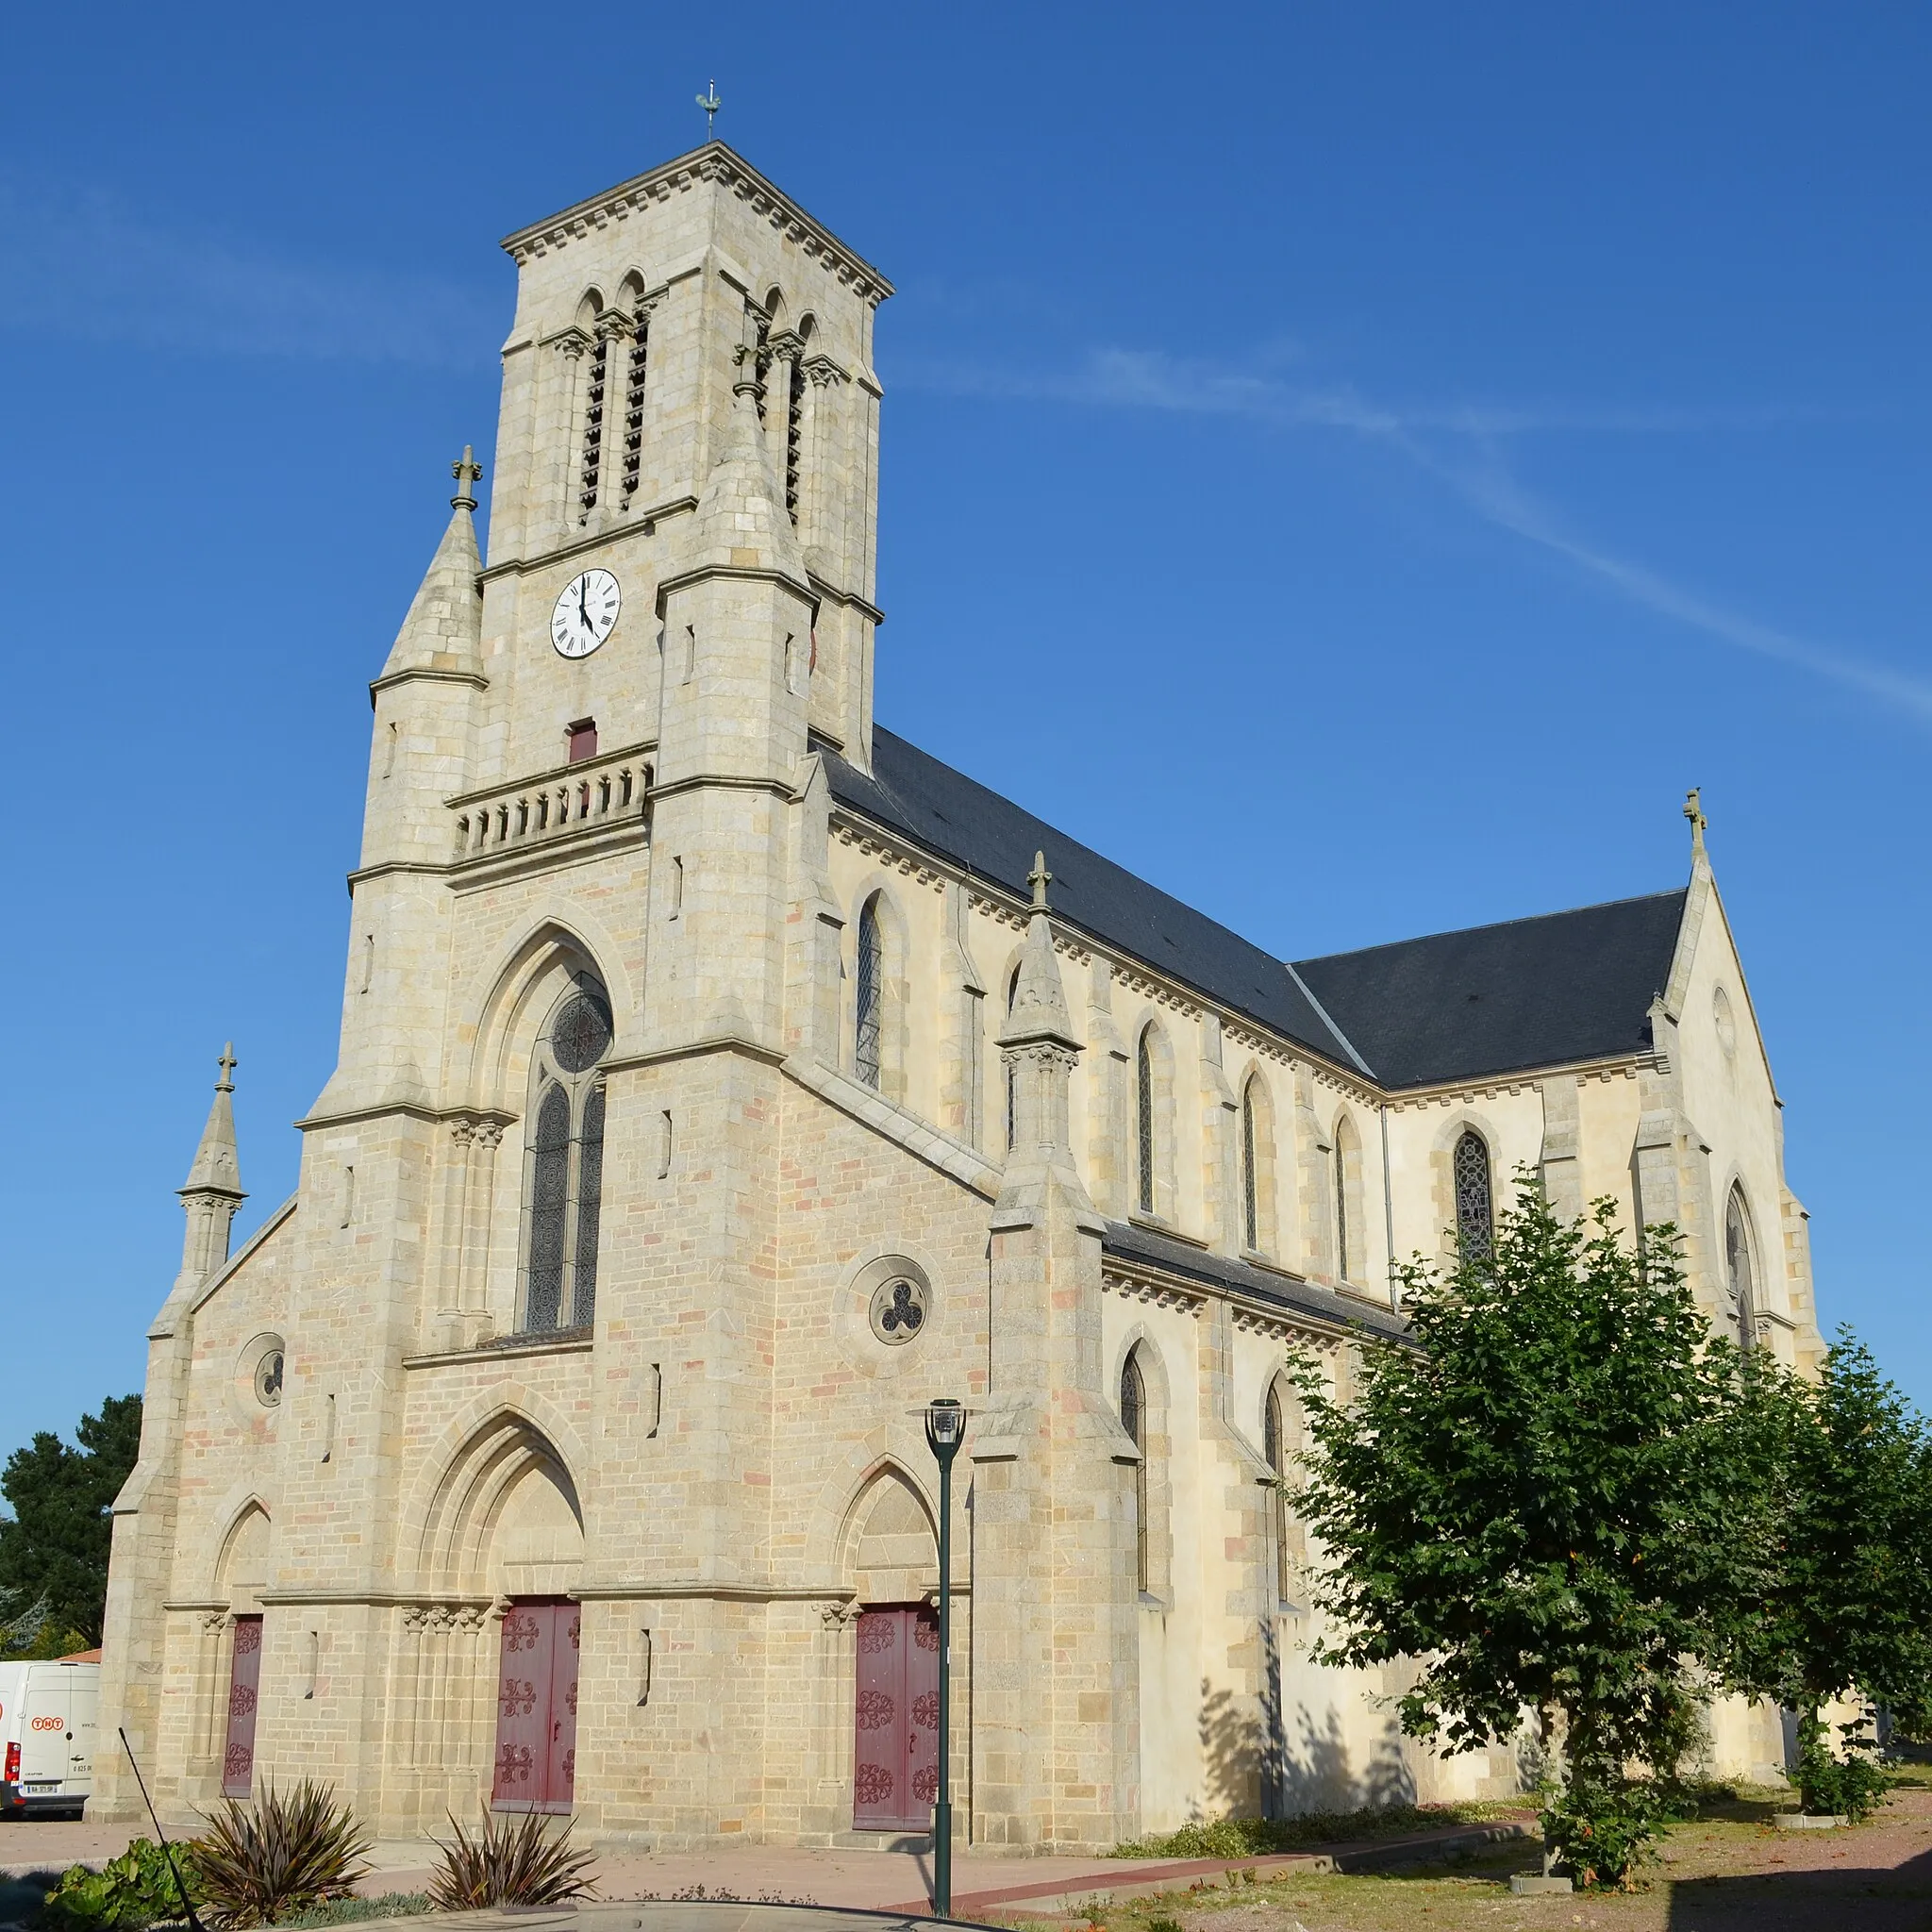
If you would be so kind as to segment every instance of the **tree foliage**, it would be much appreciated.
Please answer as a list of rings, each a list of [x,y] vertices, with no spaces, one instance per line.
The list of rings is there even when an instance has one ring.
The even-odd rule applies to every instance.
[[[1833,1701],[1858,1696],[1887,1706],[1913,1730],[1932,1722],[1932,1432],[1847,1328],[1840,1330],[1815,1383],[1805,1383],[1755,1352],[1739,1420],[1759,1476],[1752,1508],[1763,1554],[1752,1590],[1726,1629],[1719,1661],[1725,1680],[1733,1689],[1775,1701],[1799,1712],[1799,1781],[1807,1809],[1858,1814],[1871,1809],[1886,1780],[1860,1754],[1866,1728],[1857,1721],[1844,1726],[1843,1757],[1834,1755],[1820,1712]]]
[[[1750,1422],[1759,1441],[1773,1556],[1750,1609],[1732,1631],[1725,1674],[1736,1688],[1804,1711],[1858,1691],[1917,1724],[1932,1717],[1932,1432],[1848,1329],[1841,1329],[1813,1385],[1765,1363],[1753,1389]]]
[[[42,1431],[8,1457],[0,1485],[13,1514],[0,1524],[0,1594],[59,1633],[76,1632],[91,1645],[101,1641],[111,1531],[110,1504],[134,1466],[139,1448],[142,1398],[130,1395],[105,1400],[98,1413],[83,1415],[75,1432],[80,1447],[72,1447],[52,1432]]]
[[[1572,1786],[1613,1784],[1629,1758],[1666,1768],[1686,1737],[1683,1662],[1708,1651],[1710,1624],[1738,1589],[1742,1551],[1729,1534],[1740,1476],[1737,1441],[1724,1424],[1736,1406],[1737,1351],[1717,1341],[1685,1285],[1670,1228],[1653,1230],[1641,1256],[1616,1234],[1611,1202],[1598,1202],[1589,1222],[1561,1225],[1527,1177],[1486,1254],[1468,1252],[1445,1274],[1419,1263],[1403,1271],[1410,1340],[1365,1344],[1352,1394],[1333,1396],[1311,1357],[1297,1372],[1312,1441],[1296,1504],[1324,1554],[1312,1591],[1329,1620],[1317,1659],[1358,1668],[1409,1658],[1418,1674],[1398,1706],[1403,1729],[1453,1752],[1512,1740],[1527,1708],[1561,1715]]]

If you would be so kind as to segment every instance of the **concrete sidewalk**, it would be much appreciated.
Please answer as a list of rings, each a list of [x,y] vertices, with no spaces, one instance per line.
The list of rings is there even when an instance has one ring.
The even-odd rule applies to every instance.
[[[1150,1895],[1200,1884],[1224,1885],[1231,1873],[1271,1876],[1292,1871],[1367,1870],[1525,1836],[1528,1826],[1507,1821],[1491,1824],[1453,1826],[1405,1838],[1314,1847],[1290,1854],[1236,1858],[1129,1860],[1056,1856],[1022,1857],[960,1848],[954,1856],[954,1916],[1062,1916],[1088,1900]],[[599,1853],[593,1880],[602,1898],[767,1903],[930,1915],[931,1854],[854,1850],[806,1850],[749,1844],[677,1853],[648,1853],[614,1848]],[[70,1821],[15,1821],[0,1826],[0,1870],[17,1875],[79,1862],[97,1865],[123,1851],[136,1831]],[[368,1895],[423,1890],[437,1855],[429,1840],[378,1840],[361,1890]]]

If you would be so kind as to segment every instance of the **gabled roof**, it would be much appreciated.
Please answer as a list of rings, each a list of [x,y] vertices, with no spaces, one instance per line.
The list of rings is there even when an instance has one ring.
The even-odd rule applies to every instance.
[[[1668,979],[1687,896],[1684,890],[1287,964],[882,727],[874,729],[872,776],[827,750],[824,759],[834,800],[1024,902],[1034,852],[1046,853],[1054,917],[1341,1066],[1360,1069],[1389,1090],[1649,1051],[1648,1007]]]
[[[874,728],[871,778],[830,751],[824,755],[834,799],[1024,901],[1030,897],[1027,881],[1036,851],[1043,851],[1053,878],[1050,895],[1055,920],[1079,929],[1347,1067],[1355,1062],[1280,960],[883,728]]]
[[[1682,890],[1407,941],[1297,963],[1297,972],[1387,1088],[1402,1088],[1644,1052],[1651,1048],[1648,1008],[1668,982],[1687,894]]]

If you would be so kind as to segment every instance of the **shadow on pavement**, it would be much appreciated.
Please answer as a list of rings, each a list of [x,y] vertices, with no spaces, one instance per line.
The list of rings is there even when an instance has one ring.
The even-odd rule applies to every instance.
[[[1675,1881],[1667,1924],[1671,1932],[1920,1932],[1932,1923],[1932,1853],[1924,1853],[1895,1867],[1807,1869]]]

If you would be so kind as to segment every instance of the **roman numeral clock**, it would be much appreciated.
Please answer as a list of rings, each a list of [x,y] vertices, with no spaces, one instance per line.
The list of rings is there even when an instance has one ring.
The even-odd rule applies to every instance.
[[[559,655],[574,659],[589,656],[608,638],[617,621],[621,606],[621,592],[615,576],[604,568],[592,568],[579,575],[559,593],[552,613],[551,631],[554,646]]]

